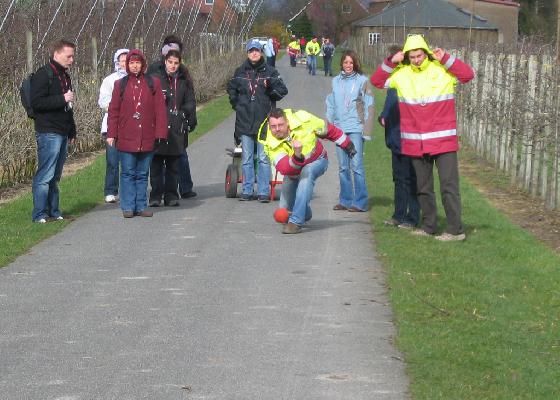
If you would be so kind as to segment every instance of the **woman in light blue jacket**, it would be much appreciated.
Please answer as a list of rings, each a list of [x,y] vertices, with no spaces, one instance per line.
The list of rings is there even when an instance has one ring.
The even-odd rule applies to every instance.
[[[340,63],[341,73],[332,80],[332,92],[326,98],[327,110],[327,120],[345,132],[354,144],[357,154],[351,159],[338,145],[336,150],[339,166],[339,174],[340,186],[339,201],[332,209],[337,210],[347,210],[353,212],[363,212],[368,210],[368,195],[363,164],[363,145],[364,137],[369,137],[373,129],[374,107],[374,100],[372,90],[368,79],[362,72],[360,63],[356,53],[351,50],[346,50],[342,55]]]

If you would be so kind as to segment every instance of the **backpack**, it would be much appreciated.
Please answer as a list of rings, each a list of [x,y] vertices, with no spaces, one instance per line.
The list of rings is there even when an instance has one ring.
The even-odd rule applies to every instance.
[[[128,81],[129,75],[126,75],[126,76],[120,79],[120,95],[121,101],[122,101],[126,87]],[[155,95],[155,91],[153,79],[151,75],[144,75],[147,84],[151,91],[152,95]]]
[[[26,111],[28,118],[34,119],[35,116],[34,111],[31,105],[31,78],[39,71],[35,71],[37,72],[30,73],[22,82],[19,89],[20,93],[20,97],[22,105]],[[52,83],[53,77],[54,79],[54,74],[51,68],[47,68],[47,70],[49,88]]]

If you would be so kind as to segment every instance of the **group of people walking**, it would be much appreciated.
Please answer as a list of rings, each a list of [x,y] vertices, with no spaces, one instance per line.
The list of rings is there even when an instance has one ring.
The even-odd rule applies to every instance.
[[[332,81],[332,89],[326,100],[326,121],[306,111],[277,108],[277,104],[289,91],[272,63],[265,60],[263,47],[258,40],[251,40],[246,44],[247,59],[235,72],[227,87],[230,103],[236,114],[234,141],[242,150],[243,189],[239,201],[256,200],[265,203],[270,201],[271,162],[284,176],[279,206],[288,209],[289,217],[281,232],[288,234],[301,233],[303,225],[312,218],[311,201],[316,180],[326,171],[328,163],[327,153],[319,138],[336,142],[340,189],[335,211],[365,212],[370,206],[363,162],[363,143],[373,130],[374,99],[371,85],[389,89],[384,110],[377,120],[385,127],[387,144],[393,153],[392,162],[395,187],[395,214],[385,223],[403,228],[413,228],[420,223],[420,229],[412,230],[416,235],[435,236],[437,226],[433,174],[433,164],[438,168],[443,202],[448,222],[446,232],[436,237],[441,241],[464,240],[458,179],[457,155],[458,145],[455,116],[454,89],[457,82],[466,83],[474,77],[472,69],[460,60],[438,48],[431,50],[422,35],[409,35],[402,49],[392,49],[391,54],[369,79],[364,74],[357,54],[351,50],[343,52],[340,61],[341,72]],[[106,202],[116,202],[119,196],[124,218],[137,216],[152,217],[148,206],[178,206],[180,198],[194,197],[187,153],[188,135],[197,125],[193,82],[186,67],[182,63],[182,44],[176,36],[168,36],[163,43],[160,59],[149,67],[141,50],[118,49],[114,54],[115,72],[104,80],[100,90],[99,105],[105,112],[101,130],[107,142]],[[62,219],[58,204],[58,183],[66,155],[67,142],[75,139],[76,132],[72,106],[74,96],[67,69],[72,65],[75,45],[61,40],[54,46],[51,61],[36,73],[32,80],[33,98],[39,162],[33,185],[34,203],[33,222],[45,222],[49,218]],[[314,38],[306,47],[307,56],[316,56],[321,49]],[[332,46],[327,39],[323,44],[323,56],[335,53],[324,52]],[[291,64],[294,45],[291,41],[288,48]],[[148,178],[151,184],[149,202],[147,194]],[[315,74],[312,60],[309,74]],[[117,179],[120,161],[120,187]]]
[[[292,67],[296,67],[298,58],[301,58],[305,56],[306,64],[309,74],[316,75],[317,67],[317,56],[323,56],[324,74],[326,76],[332,76],[332,70],[331,66],[332,62],[332,57],[334,56],[335,48],[328,37],[322,39],[321,43],[318,42],[318,39],[315,35],[308,43],[303,37],[298,40],[295,35],[291,35],[291,40],[286,48],[290,59],[290,64]]]

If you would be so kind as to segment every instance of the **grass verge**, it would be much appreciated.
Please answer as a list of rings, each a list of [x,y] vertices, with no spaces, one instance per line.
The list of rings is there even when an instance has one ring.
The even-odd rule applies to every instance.
[[[391,217],[393,210],[393,185],[391,171],[390,151],[385,147],[383,131],[377,127],[374,141],[366,143],[365,166],[370,194],[373,198],[371,217],[377,249],[388,275],[389,293],[396,317],[397,333],[396,345],[404,353],[411,382],[411,393],[415,399],[560,399],[560,388],[557,383],[560,376],[560,292],[557,287],[560,280],[560,258],[525,231],[515,225],[490,205],[486,199],[467,181],[460,182],[467,241],[462,243],[440,243],[431,238],[414,237],[406,231],[384,226],[382,221]],[[383,94],[378,91],[376,99],[379,110],[384,103]],[[440,232],[445,220],[440,202]]]
[[[60,231],[69,223],[71,219],[43,224],[36,224],[31,222],[32,194],[28,193],[21,197],[0,206],[0,267],[4,266],[42,240]],[[103,184],[105,164],[105,157],[101,156],[91,165],[68,177],[63,178],[60,183],[61,200],[60,205],[65,216],[77,217],[83,214],[103,201]],[[190,143],[195,141],[218,125],[232,113],[227,96],[221,96],[207,103],[198,113],[198,125],[195,131],[190,136]]]

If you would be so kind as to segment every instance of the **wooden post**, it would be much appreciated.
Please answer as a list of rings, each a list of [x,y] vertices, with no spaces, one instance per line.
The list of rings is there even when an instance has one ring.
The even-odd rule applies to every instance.
[[[33,70],[33,51],[32,32],[30,31],[26,31],[26,54],[27,66],[27,70],[30,74]]]

